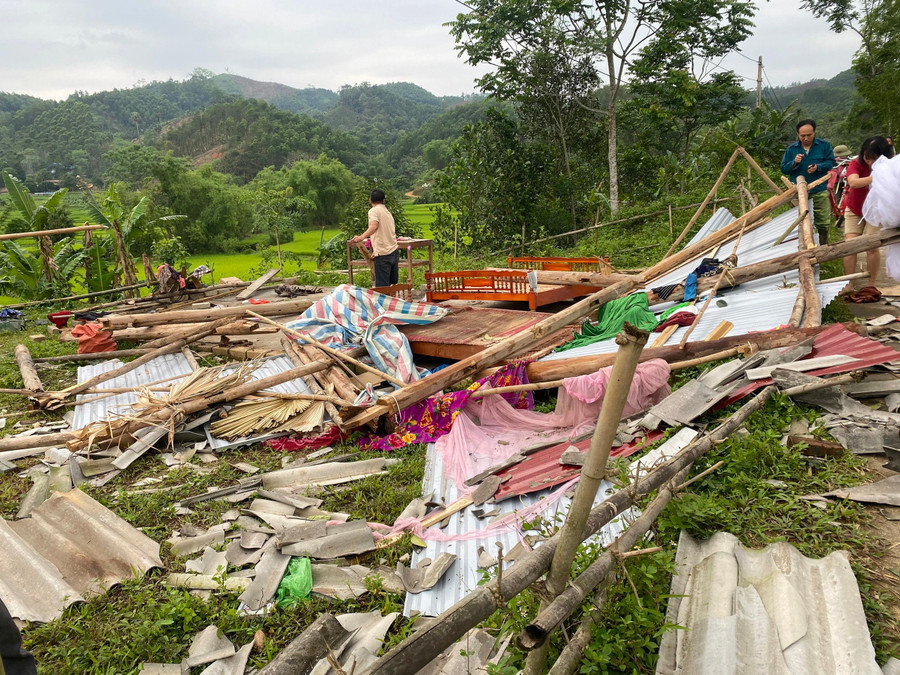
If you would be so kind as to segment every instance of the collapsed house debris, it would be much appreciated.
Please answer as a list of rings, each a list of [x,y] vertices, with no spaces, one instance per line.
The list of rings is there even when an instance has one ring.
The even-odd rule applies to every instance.
[[[163,567],[158,545],[77,488],[115,485],[128,494],[167,494],[183,487],[164,480],[170,468],[203,475],[226,463],[241,472],[233,482],[170,500],[176,514],[189,519],[213,499],[226,504],[219,522],[200,527],[184,522],[168,534],[166,584],[200,595],[231,591],[241,616],[252,617],[316,596],[344,602],[378,589],[405,596],[402,613],[323,614],[260,672],[478,673],[498,665],[513,637],[532,667],[543,664],[546,641],[589,599],[602,606],[612,572],[623,558],[646,553],[647,534],[667,505],[687,489],[694,462],[736,431],[777,392],[828,411],[817,426],[786,429],[787,446],[886,455],[889,469],[900,468],[900,413],[870,408],[856,399],[900,395],[894,376],[898,330],[895,320],[877,320],[878,342],[857,324],[821,326],[821,309],[836,297],[847,280],[817,282],[817,263],[900,239],[896,231],[866,235],[841,244],[817,246],[802,185],[782,191],[738,217],[720,208],[683,249],[635,275],[618,273],[606,261],[510,259],[510,269],[430,275],[430,298],[474,292],[542,307],[550,298],[584,298],[557,312],[535,313],[494,306],[418,302],[349,285],[287,301],[273,296],[275,269],[247,285],[214,289],[170,303],[132,299],[92,322],[113,340],[141,344],[79,367],[75,384],[53,392],[39,377],[46,359],[33,359],[25,347],[15,350],[25,398],[38,410],[73,408],[69,426],[0,438],[0,468],[31,479],[15,520],[0,522],[0,597],[20,620],[51,621],[66,608],[138,571]],[[657,672],[732,671],[731,664],[756,660],[793,672],[799,658],[814,672],[844,672],[845,660],[875,666],[854,577],[840,554],[812,562],[784,544],[754,554],[723,533],[703,545],[683,535],[668,609],[670,621],[691,628],[665,634]],[[415,443],[428,444],[421,494],[392,522],[369,522],[329,508],[322,495],[395,471],[403,459],[335,453],[331,447],[361,431],[360,450],[387,450]],[[194,637],[181,664],[145,664],[144,672],[244,673],[255,644],[235,645],[213,624]],[[477,628],[491,613],[528,588],[540,588],[541,607],[520,635],[496,636]],[[900,506],[895,476],[872,484],[834,490],[811,499],[848,499]],[[305,451],[278,470],[240,456],[241,448],[264,440],[274,448]],[[590,639],[590,611],[549,672],[574,672]],[[569,581],[574,551],[586,540],[597,552],[579,575]],[[415,618],[412,633],[390,649],[382,647],[395,622]],[[671,392],[671,372],[721,360]],[[742,405],[712,429],[698,422],[702,416],[738,401]],[[402,540],[416,543],[412,553],[387,566],[384,552]],[[535,412],[533,393],[555,391],[555,411]],[[819,603],[815,583],[821,568],[837,583]],[[196,353],[239,359],[200,366]],[[127,479],[134,467],[154,469],[161,475]],[[822,650],[826,625],[842,633]],[[819,430],[829,432],[841,445],[818,439]],[[851,610],[835,619],[838,600]],[[188,307],[194,299],[223,306]],[[795,198],[800,206],[772,215]],[[428,360],[452,354],[453,364]]]

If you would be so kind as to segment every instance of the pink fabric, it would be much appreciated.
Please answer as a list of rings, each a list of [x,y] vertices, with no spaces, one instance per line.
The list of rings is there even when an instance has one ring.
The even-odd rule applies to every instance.
[[[593,374],[566,380],[559,392],[556,409],[551,413],[541,413],[529,410],[516,410],[499,395],[485,396],[478,403],[470,401],[462,408],[449,433],[436,441],[435,449],[442,454],[445,477],[452,479],[462,496],[474,490],[465,486],[465,480],[507,459],[525,447],[553,439],[561,442],[587,432],[596,424],[611,370],[608,366]],[[668,385],[669,365],[661,359],[654,359],[638,365],[623,415],[628,416],[660,401],[671,392]]]

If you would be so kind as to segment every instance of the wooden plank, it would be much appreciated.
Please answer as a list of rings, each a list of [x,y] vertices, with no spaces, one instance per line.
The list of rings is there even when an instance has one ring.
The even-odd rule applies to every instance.
[[[662,347],[666,342],[677,330],[680,326],[676,324],[671,325],[666,327],[649,346],[652,348]]]
[[[244,300],[251,298],[262,286],[273,278],[279,273],[279,269],[270,269],[270,270],[251,283],[251,285],[237,295],[237,299]]]
[[[734,326],[732,322],[723,319],[704,339],[704,341],[718,340],[724,337],[732,330]]]

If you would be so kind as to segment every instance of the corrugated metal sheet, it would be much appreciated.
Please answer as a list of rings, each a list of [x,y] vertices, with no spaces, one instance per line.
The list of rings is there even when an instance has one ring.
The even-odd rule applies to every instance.
[[[177,353],[157,357],[137,369],[101,384],[98,388],[134,388],[163,380],[170,380],[158,386],[170,386],[192,372],[191,366],[183,354]],[[131,412],[131,405],[137,401],[139,396],[137,392],[119,394],[87,403],[76,405],[72,424],[72,430],[81,429],[93,422],[105,419],[111,414],[120,414]],[[111,371],[124,365],[118,358],[78,367],[77,374],[77,382],[81,383],[97,375]],[[76,402],[99,397],[95,394],[84,394],[76,397]]]
[[[442,553],[452,553],[458,558],[434,587],[421,593],[405,595],[404,616],[420,613],[429,616],[436,616],[460,600],[477,586],[486,573],[478,568],[479,547],[483,547],[488,554],[496,558],[498,553],[496,543],[502,543],[504,552],[509,552],[519,541],[519,532],[504,530],[481,537],[450,541],[428,541],[425,549],[413,554],[411,564],[414,568],[424,557],[434,560]],[[452,481],[445,480],[440,453],[435,452],[434,444],[428,444],[422,494],[431,494],[449,504],[460,495]],[[478,532],[486,527],[488,519],[478,519],[470,507],[451,516],[443,532],[449,536],[460,536]],[[548,495],[549,491],[545,490],[515,499],[508,499],[498,504],[501,514],[506,514],[534,504]],[[631,511],[626,511],[599,532],[600,544],[607,545],[626,527],[626,519],[631,517]],[[571,500],[564,496],[541,515],[552,522],[566,513]],[[599,491],[595,505],[603,501],[612,484],[604,482]],[[493,568],[491,576],[497,572]]]
[[[733,535],[719,532],[706,542],[699,542],[682,532],[676,559],[678,567],[672,583],[666,622],[684,627],[667,631],[662,638],[656,673],[662,675],[705,673],[764,673],[802,675],[881,675],[870,638],[857,583],[845,551],[837,551],[820,560],[803,557],[793,546],[781,541],[761,550],[745,549]]]
[[[25,620],[46,622],[58,617],[64,608],[83,599],[84,595],[103,592],[124,579],[163,565],[159,557],[159,545],[77,488],[66,493],[57,493],[32,512],[31,518],[10,522],[0,519],[0,596],[14,618]]]
[[[287,356],[278,356],[263,360],[251,374],[251,380],[257,380],[293,369],[294,365]],[[238,446],[260,442],[280,434],[270,434],[257,437],[231,440],[217,438],[212,436],[209,431],[209,424],[205,428],[210,446],[216,451]],[[312,393],[301,377],[269,388],[268,390],[278,393],[293,394],[305,394]]]
[[[552,488],[563,483],[580,474],[581,466],[562,466],[559,461],[563,453],[573,445],[581,451],[586,451],[591,443],[591,438],[573,443],[566,442],[535,452],[520,463],[498,473],[501,478],[510,478],[499,486],[494,498],[499,501],[514,497]],[[628,457],[660,439],[665,434],[651,430],[646,437],[622,445],[612,449],[609,456],[616,458]]]
[[[858,360],[846,364],[824,368],[807,372],[808,375],[821,376],[849,372],[900,359],[900,354],[892,348],[874,340],[853,333],[839,323],[828,327],[815,338],[812,351],[806,358],[810,358],[834,355],[843,355],[852,357]],[[737,390],[720,405],[726,405],[739,399],[756,390],[774,382],[770,377],[754,381]]]
[[[725,290],[719,297],[728,304],[720,308],[715,301],[710,304],[691,334],[691,341],[702,341],[723,319],[732,322],[734,326],[727,336],[737,336],[776,328],[788,322],[798,293],[798,287],[777,289],[754,288],[743,285],[732,290]],[[557,360],[615,352],[617,348],[614,338],[580,347],[550,354],[540,360]],[[820,283],[817,287],[823,307],[835,298],[846,282]],[[682,326],[667,340],[666,345],[678,344],[687,328]]]

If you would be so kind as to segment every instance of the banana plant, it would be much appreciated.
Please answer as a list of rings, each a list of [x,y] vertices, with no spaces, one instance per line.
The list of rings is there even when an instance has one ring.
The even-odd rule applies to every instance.
[[[150,220],[148,215],[151,207],[151,201],[144,195],[130,210],[125,204],[116,184],[111,184],[99,201],[87,186],[83,188],[87,209],[95,221],[108,227],[103,236],[93,237],[91,260],[89,264],[98,266],[98,275],[94,276],[92,267],[91,280],[99,279],[103,289],[122,284],[128,286],[138,284],[136,267],[129,247],[139,231],[151,231],[161,222],[185,220],[187,216],[179,215],[170,215]],[[107,260],[109,252],[114,252],[114,263],[111,272],[107,274],[105,266],[101,269],[100,259]]]
[[[68,192],[68,188],[63,188],[54,192],[44,204],[38,206],[34,200],[33,196],[10,175],[4,172],[2,176],[4,184],[11,198],[11,202],[29,224],[29,230],[35,232],[45,229],[48,221],[53,212],[60,206],[63,199]],[[48,285],[52,285],[57,274],[59,266],[54,259],[52,242],[48,236],[41,236],[39,240],[39,248],[41,252],[42,269]]]
[[[43,249],[38,254],[12,240],[6,241],[0,251],[0,286],[5,294],[16,295],[28,299],[42,299],[68,295],[71,289],[70,283],[76,276],[83,262],[87,252],[82,248],[76,248],[74,238],[70,237],[49,246],[56,273],[50,280],[43,272]]]

